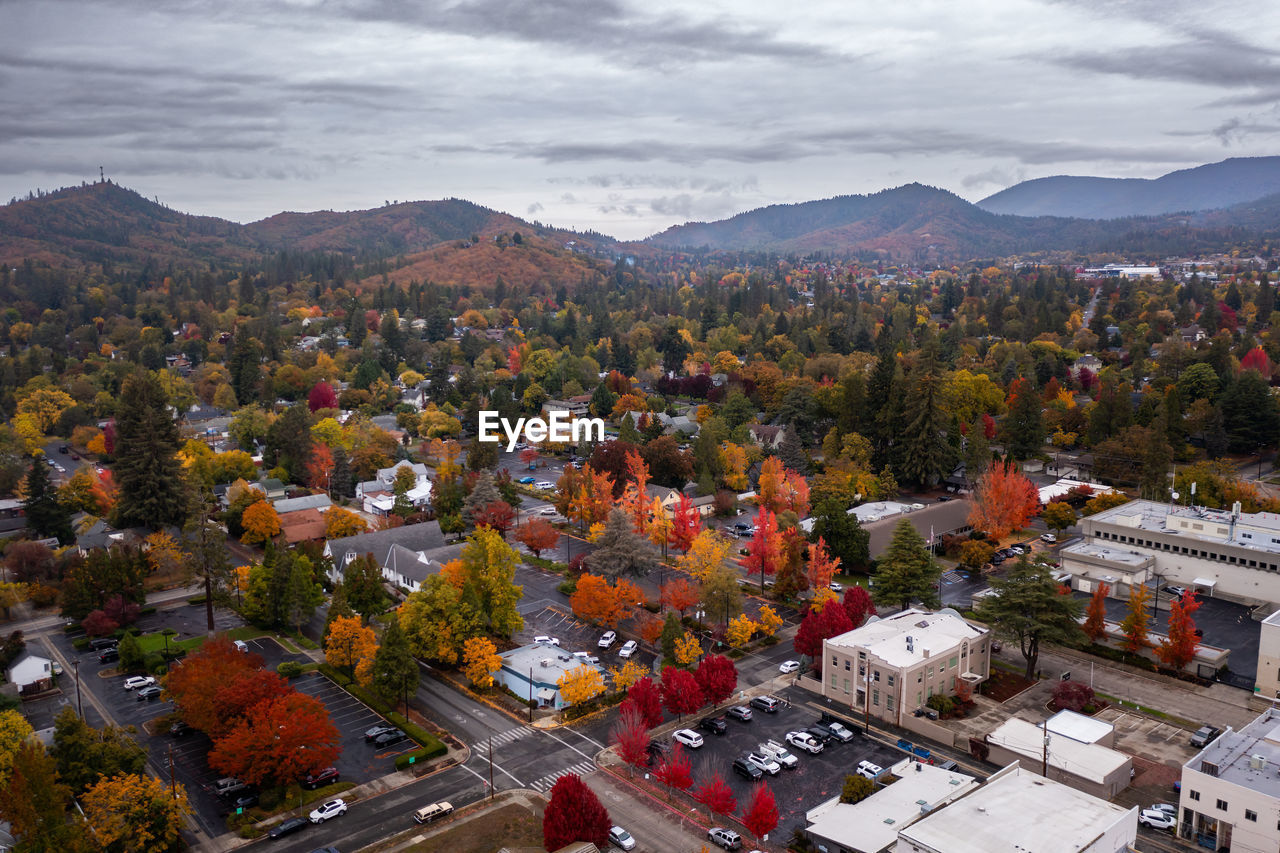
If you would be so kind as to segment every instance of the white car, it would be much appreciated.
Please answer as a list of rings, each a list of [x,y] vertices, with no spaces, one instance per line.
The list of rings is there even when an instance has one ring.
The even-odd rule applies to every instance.
[[[612,844],[625,851],[630,851],[636,847],[636,842],[629,832],[623,828],[615,825],[610,828],[609,835],[609,840]]]
[[[554,490],[555,484],[548,481],[540,481],[535,484],[535,488],[539,490],[548,491]]]
[[[599,658],[584,651],[573,652],[573,657],[586,664],[590,664],[594,665],[599,663]]]
[[[1155,809],[1145,809],[1141,813],[1138,819],[1139,824],[1151,828],[1156,829],[1175,830],[1177,822],[1175,817],[1161,810]]]
[[[560,642],[558,638],[547,635],[538,635],[533,638],[533,642],[536,644],[542,644],[556,646],[560,646]]]
[[[557,515],[557,510],[554,506],[549,506],[542,509],[539,514],[542,516],[553,516]]]
[[[617,639],[617,635],[615,631],[611,630],[604,633],[600,638],[597,645],[600,649],[609,649]]]
[[[800,668],[800,662],[793,660],[786,660],[779,667],[780,673],[786,674],[798,671]]]
[[[823,751],[823,744],[807,732],[799,731],[789,731],[785,736],[785,740],[789,745],[808,752],[812,754],[817,754]]]
[[[684,745],[689,748],[694,749],[702,747],[704,743],[703,737],[698,733],[690,729],[678,729],[672,734],[673,740]]]
[[[124,683],[124,689],[131,690],[151,686],[156,684],[155,678],[148,676],[135,676],[127,679]]]
[[[793,754],[780,744],[774,741],[767,741],[758,746],[757,750],[762,754],[772,759],[780,764],[783,768],[790,769],[795,769],[798,764],[798,758]]]
[[[1045,533],[1039,537],[1042,541],[1049,544],[1053,544],[1057,542],[1057,538],[1055,534],[1051,533]]]
[[[836,739],[842,742],[848,742],[853,739],[853,733],[846,727],[838,722],[832,721],[821,724],[829,730]]]
[[[829,588],[832,592],[839,593],[843,592],[844,588],[842,584],[833,581],[829,583]]]
[[[762,771],[771,775],[776,775],[781,769],[781,765],[775,760],[765,755],[758,752],[750,752],[745,756],[748,762]]]
[[[323,823],[329,819],[346,813],[347,807],[345,801],[342,798],[330,800],[323,803],[309,814],[310,823],[316,824]]]
[[[1171,804],[1165,803],[1157,803],[1150,806],[1148,810],[1155,810],[1163,812],[1176,819],[1177,813],[1177,807]]]
[[[638,648],[638,643],[633,640],[629,640],[623,645],[619,651],[619,656],[622,658],[630,658],[635,653]]]
[[[869,779],[873,780],[883,772],[883,768],[869,761],[861,761],[856,770],[857,774]]]

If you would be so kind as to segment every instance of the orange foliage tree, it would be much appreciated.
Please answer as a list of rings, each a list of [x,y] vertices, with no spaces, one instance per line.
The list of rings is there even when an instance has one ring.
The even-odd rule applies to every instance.
[[[1082,630],[1091,641],[1096,643],[1105,636],[1106,605],[1105,600],[1110,590],[1110,586],[1103,581],[1095,588],[1086,611],[1086,618],[1082,626]]]
[[[669,537],[669,542],[672,547],[684,552],[688,551],[693,541],[703,529],[701,517],[697,509],[686,495],[681,494],[674,508]]]
[[[527,547],[536,557],[540,557],[542,551],[555,548],[559,541],[559,533],[557,529],[544,519],[534,517],[519,527],[515,535],[516,540]]]
[[[698,586],[683,578],[676,578],[662,585],[660,593],[660,599],[663,607],[679,611],[683,619],[685,611],[697,604],[701,597],[701,591]]]
[[[219,691],[246,678],[262,668],[263,662],[259,655],[242,653],[224,635],[204,642],[200,649],[188,655],[180,667],[174,667],[167,677],[165,686],[179,712],[187,723],[213,737],[223,734],[230,722],[219,701]]]
[[[969,522],[974,528],[985,531],[990,538],[999,540],[1015,529],[1021,529],[1038,513],[1040,508],[1038,491],[1030,481],[1020,473],[1015,465],[1007,462],[1003,464],[993,464],[980,476],[975,486]]]
[[[321,442],[314,442],[306,467],[306,471],[309,485],[313,488],[329,490],[330,484],[330,478],[334,465],[333,457],[329,447]]]
[[[1131,652],[1138,652],[1151,645],[1148,639],[1150,615],[1146,607],[1150,596],[1148,588],[1144,585],[1135,584],[1131,586],[1127,613],[1120,626],[1125,636],[1124,648]]]
[[[748,554],[742,561],[749,574],[759,574],[762,590],[765,577],[775,574],[783,556],[783,541],[778,529],[774,513],[762,505],[759,510],[755,522],[756,531],[748,545]]]
[[[820,536],[817,542],[808,545],[808,555],[807,574],[810,588],[816,590],[826,589],[830,587],[831,581],[841,563],[840,559],[831,556],[828,551],[824,539]]]
[[[244,511],[241,522],[244,529],[241,541],[250,544],[264,544],[280,534],[281,526],[279,515],[272,504],[268,500],[262,499],[255,502]]]
[[[1189,589],[1180,597],[1171,601],[1167,638],[1161,642],[1156,650],[1157,657],[1173,669],[1180,671],[1193,661],[1199,642],[1193,617],[1194,612],[1200,608],[1201,603]]]
[[[340,736],[324,705],[314,697],[296,692],[257,706],[224,737],[216,741],[208,756],[209,766],[215,770],[251,785],[285,785],[333,764],[341,750]]]
[[[575,590],[570,599],[570,605],[574,614],[580,618],[614,627],[623,616],[623,609],[615,590],[605,578],[590,574],[584,574],[578,578]]]

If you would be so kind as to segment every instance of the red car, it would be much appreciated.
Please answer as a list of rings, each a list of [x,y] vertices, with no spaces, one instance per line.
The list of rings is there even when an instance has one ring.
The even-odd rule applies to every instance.
[[[303,787],[310,789],[315,789],[323,786],[336,783],[340,780],[340,772],[334,767],[328,767],[315,773],[307,775],[302,782]]]

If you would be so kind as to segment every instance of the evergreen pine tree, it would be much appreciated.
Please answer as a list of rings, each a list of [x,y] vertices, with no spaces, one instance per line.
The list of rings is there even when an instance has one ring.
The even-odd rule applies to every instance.
[[[50,481],[49,466],[43,454],[38,454],[34,459],[25,479],[26,495],[23,505],[28,527],[41,538],[57,537],[61,544],[69,544],[74,537],[70,521],[71,515],[70,508],[62,502]]]
[[[383,632],[380,645],[375,655],[373,671],[373,684],[382,695],[391,701],[401,700],[407,709],[408,696],[416,691],[420,676],[419,670],[410,650],[407,638],[400,625],[399,619],[393,614]]]
[[[502,496],[496,485],[492,471],[485,470],[480,472],[471,492],[464,501],[462,509],[462,516],[467,525],[474,525],[473,517],[490,504],[502,500]]]
[[[189,499],[181,465],[176,455],[180,445],[180,436],[163,388],[154,374],[138,372],[125,379],[117,406],[114,476],[118,487],[118,500],[113,514],[116,527],[182,525],[186,519]]]
[[[926,488],[933,488],[943,476],[949,473],[954,465],[952,449],[947,440],[946,417],[942,405],[942,388],[936,344],[930,341],[924,348],[920,361],[912,373],[910,395],[905,404],[904,419],[907,425],[900,439],[903,446],[902,463],[899,472],[909,481]]]
[[[614,507],[611,511],[603,532],[595,544],[595,550],[585,560],[590,571],[614,580],[625,575],[644,576],[657,567],[658,560],[652,546],[647,539],[636,533],[630,519],[620,508]]]
[[[905,610],[915,598],[921,600],[927,607],[938,606],[938,584],[941,572],[923,540],[908,519],[902,519],[895,527],[888,550],[878,561],[875,577],[874,600],[878,606],[900,605]]]

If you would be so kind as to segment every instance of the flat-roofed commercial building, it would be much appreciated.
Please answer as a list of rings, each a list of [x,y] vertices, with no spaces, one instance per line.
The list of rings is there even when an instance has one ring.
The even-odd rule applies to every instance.
[[[1047,737],[1043,726],[1018,718],[1011,718],[987,735],[985,741],[989,751],[988,760],[1001,765],[1017,760],[1028,767],[1040,768],[1046,766],[1049,778],[1071,786],[1094,796],[1112,798],[1129,785],[1133,767],[1132,758],[1124,753],[1092,742],[1084,742],[1049,729]]]
[[[898,724],[935,694],[954,695],[958,680],[974,687],[987,679],[990,667],[990,635],[987,627],[966,620],[949,607],[934,612],[912,608],[884,618],[873,618],[859,628],[823,641],[822,694],[858,712]]]
[[[1209,850],[1230,850],[1234,853],[1276,853],[1280,846],[1280,713],[1273,707],[1239,731],[1228,730],[1185,764],[1182,771],[1178,831],[1181,837]]]

